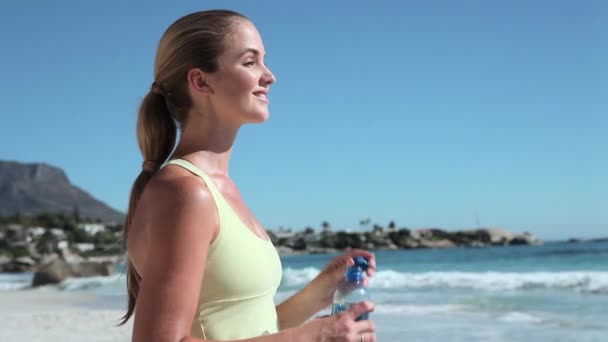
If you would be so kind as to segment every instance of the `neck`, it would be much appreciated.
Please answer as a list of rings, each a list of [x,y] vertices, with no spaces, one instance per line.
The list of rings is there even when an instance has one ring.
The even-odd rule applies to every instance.
[[[171,159],[178,158],[187,159],[195,164],[208,174],[212,174],[228,176],[228,171],[229,161],[237,134],[240,126],[223,122],[217,120],[213,120],[213,116],[207,116],[192,114],[189,121],[182,126],[180,138],[175,150],[171,155]]]

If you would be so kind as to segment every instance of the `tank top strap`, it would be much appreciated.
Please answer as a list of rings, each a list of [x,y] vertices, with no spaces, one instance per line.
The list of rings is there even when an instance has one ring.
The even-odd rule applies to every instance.
[[[215,185],[210,177],[199,168],[193,164],[186,160],[182,159],[172,159],[165,164],[168,165],[178,165],[196,175],[200,177],[204,182],[209,189],[217,206],[220,207],[223,205],[223,197]]]

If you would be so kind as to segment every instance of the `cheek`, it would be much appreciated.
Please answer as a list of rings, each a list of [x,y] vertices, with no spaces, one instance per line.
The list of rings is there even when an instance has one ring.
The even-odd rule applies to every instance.
[[[225,80],[227,85],[227,93],[232,96],[242,96],[246,94],[251,94],[257,86],[257,82],[255,77],[250,73],[241,72],[243,73],[237,73],[230,75],[230,77]]]

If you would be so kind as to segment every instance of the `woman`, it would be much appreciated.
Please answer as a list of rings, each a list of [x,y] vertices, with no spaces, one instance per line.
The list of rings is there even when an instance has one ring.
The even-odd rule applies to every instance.
[[[257,30],[247,18],[235,12],[219,10],[194,13],[179,19],[166,30],[158,46],[154,70],[154,81],[139,110],[137,128],[138,142],[144,161],[141,172],[133,186],[124,233],[128,249],[128,280],[129,305],[123,323],[135,314],[132,341],[166,341],[170,342],[211,340],[284,341],[376,341],[372,321],[355,322],[354,318],[374,308],[372,303],[360,303],[337,316],[308,320],[311,316],[331,303],[332,294],[352,256],[361,255],[371,258],[370,277],[375,267],[373,255],[365,251],[352,251],[336,258],[304,289],[276,307],[273,301],[282,273],[280,260],[265,230],[246,207],[236,186],[228,176],[228,163],[238,130],[243,124],[263,122],[269,117],[267,92],[276,79],[264,63],[264,46]],[[179,142],[174,148],[178,124],[181,130]]]

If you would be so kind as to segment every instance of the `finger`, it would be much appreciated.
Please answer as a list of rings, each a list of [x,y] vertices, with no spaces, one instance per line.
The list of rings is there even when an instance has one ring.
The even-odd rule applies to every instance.
[[[372,302],[368,301],[363,301],[365,302],[360,302],[350,307],[348,311],[350,315],[350,316],[353,320],[357,318],[363,314],[368,312],[372,312],[374,309],[374,305]]]
[[[358,335],[357,334],[355,341],[357,342],[361,341],[368,342],[376,342],[377,340],[376,335],[373,333],[362,333]]]
[[[353,327],[354,330],[360,333],[366,333],[364,332],[373,333],[375,332],[375,326],[372,320],[363,320],[355,322],[355,323]]]
[[[366,257],[369,261],[369,266],[370,266],[367,271],[366,274],[371,277],[375,273],[376,269],[376,264],[375,255],[371,252],[365,250],[357,249],[353,249],[348,253],[349,260],[348,262],[349,266],[354,264],[353,258],[357,256],[361,256]]]
[[[365,257],[370,260],[370,267],[373,260],[373,264],[375,267],[375,257],[373,253],[369,251],[358,249],[354,249],[350,251],[349,251],[348,255],[351,257],[361,256]]]

